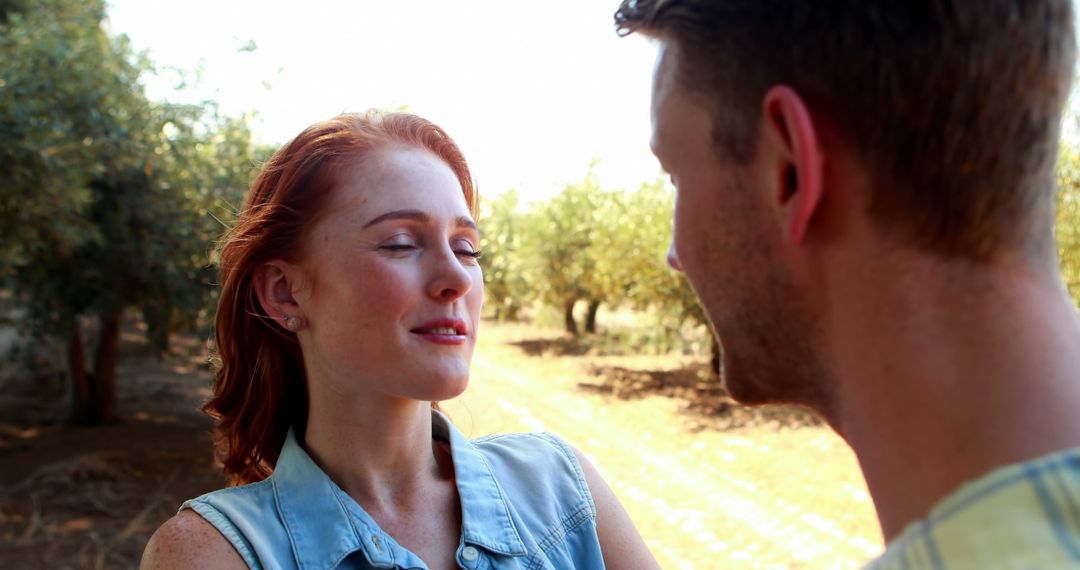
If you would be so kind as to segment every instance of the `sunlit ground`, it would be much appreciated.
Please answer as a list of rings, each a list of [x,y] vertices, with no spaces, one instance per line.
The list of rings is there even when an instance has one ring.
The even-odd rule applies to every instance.
[[[676,373],[700,366],[700,359],[686,357],[565,355],[581,353],[560,332],[536,327],[485,323],[475,361],[472,385],[460,400],[443,404],[459,427],[469,435],[543,429],[560,434],[589,455],[623,502],[661,565],[668,569],[855,568],[882,549],[870,502],[852,455],[840,439],[824,427],[791,428],[778,417],[737,408],[724,411],[729,422],[711,420],[685,409],[685,400],[663,397],[602,390],[604,379],[591,375],[596,366],[655,371],[651,377],[672,380]],[[64,408],[37,390],[7,389],[0,397],[0,568],[135,568],[148,537],[185,500],[223,485],[220,467],[213,465],[209,439],[210,421],[197,410],[207,396],[210,379],[198,338],[180,338],[191,345],[162,361],[152,358],[136,328],[122,342],[118,384],[124,423],[90,430],[66,428],[55,420]]]
[[[882,541],[869,497],[855,460],[847,445],[826,427],[783,428],[774,423],[725,431],[705,428],[682,408],[683,401],[656,396],[627,401],[582,390],[577,383],[589,380],[589,364],[615,364],[629,368],[664,369],[686,365],[686,358],[649,356],[615,357],[529,356],[512,343],[560,333],[523,326],[485,323],[474,364],[472,385],[461,399],[443,404],[460,427],[469,435],[477,436],[495,432],[541,430],[556,432],[584,451],[599,468],[622,501],[663,568],[855,568],[881,551]]]

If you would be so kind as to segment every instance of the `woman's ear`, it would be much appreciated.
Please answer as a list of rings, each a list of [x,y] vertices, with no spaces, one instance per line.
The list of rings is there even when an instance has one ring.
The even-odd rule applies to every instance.
[[[297,332],[303,327],[304,321],[300,306],[294,295],[300,275],[298,268],[281,260],[272,260],[265,263],[256,269],[253,280],[253,286],[263,311],[263,315],[277,322],[288,331]]]

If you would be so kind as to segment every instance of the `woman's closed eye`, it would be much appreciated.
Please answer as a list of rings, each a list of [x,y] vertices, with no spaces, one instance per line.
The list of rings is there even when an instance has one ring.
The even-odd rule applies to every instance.
[[[455,255],[473,260],[479,259],[482,255],[482,252],[474,247],[471,243],[464,241],[452,245],[453,251]],[[395,242],[383,244],[378,246],[380,250],[392,253],[406,253],[416,251],[422,248],[420,245],[410,242]]]
[[[392,243],[390,244],[384,244],[379,246],[380,250],[392,252],[406,252],[418,249],[417,245],[410,243]]]
[[[478,249],[468,240],[459,240],[452,244],[452,247],[456,255],[474,260],[478,259],[482,256],[482,252]]]
[[[459,249],[455,250],[455,254],[462,256],[474,259],[478,259],[482,257],[482,251],[478,250],[474,250],[470,248],[466,249]]]

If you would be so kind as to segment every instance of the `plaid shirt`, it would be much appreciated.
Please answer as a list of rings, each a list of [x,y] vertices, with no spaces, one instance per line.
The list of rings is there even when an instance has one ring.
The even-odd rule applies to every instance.
[[[1080,569],[1080,447],[998,469],[965,485],[938,503],[926,518],[908,525],[900,535],[890,543],[884,555],[866,566],[866,570],[1047,569]]]

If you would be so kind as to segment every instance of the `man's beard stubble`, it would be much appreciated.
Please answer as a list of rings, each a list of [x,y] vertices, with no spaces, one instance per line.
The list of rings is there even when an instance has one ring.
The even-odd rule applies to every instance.
[[[771,245],[759,240],[750,247],[758,251],[741,253],[758,264],[758,278],[742,279],[740,284],[731,283],[723,287],[727,298],[716,303],[708,303],[701,297],[723,348],[723,382],[732,398],[743,405],[792,404],[807,407],[829,419],[835,406],[833,391],[834,382],[823,360],[824,337],[819,320],[802,299],[791,275],[780,265]],[[726,317],[719,311],[720,307],[727,308]]]

